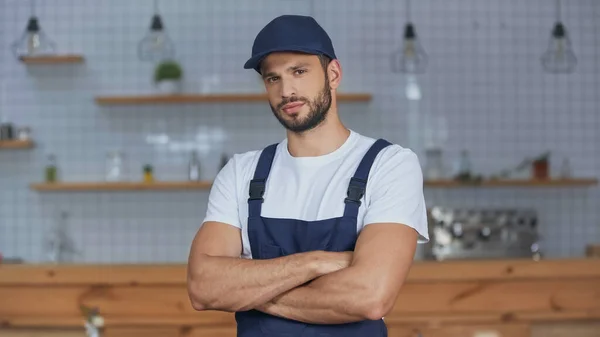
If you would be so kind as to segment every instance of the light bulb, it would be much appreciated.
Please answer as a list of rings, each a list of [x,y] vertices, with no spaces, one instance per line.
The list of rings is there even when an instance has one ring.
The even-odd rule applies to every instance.
[[[150,30],[140,42],[138,46],[138,55],[141,61],[159,61],[172,58],[174,54],[174,45],[172,41],[165,31],[162,22],[161,17],[157,14],[155,14],[152,19]]]
[[[414,27],[411,23],[408,23],[405,28],[403,45],[401,49],[392,55],[392,71],[410,74],[424,73],[426,69],[428,61],[427,55],[419,40],[418,41]]]
[[[37,17],[32,16],[29,20],[26,29],[23,33],[20,38],[13,42],[11,46],[15,57],[40,55],[53,53],[55,50],[55,45],[45,34],[41,29],[39,25]]]
[[[421,99],[421,92],[420,87],[415,77],[411,75],[407,77],[406,87],[405,91],[407,99],[417,101]]]
[[[550,73],[569,73],[573,71],[577,64],[577,59],[572,49],[570,40],[567,34],[564,26],[561,22],[557,22],[554,27],[550,41],[547,49],[544,53],[541,58],[542,65],[545,70]]]

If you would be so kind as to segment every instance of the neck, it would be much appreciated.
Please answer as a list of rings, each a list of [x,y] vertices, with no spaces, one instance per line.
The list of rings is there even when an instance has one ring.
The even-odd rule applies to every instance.
[[[292,156],[297,157],[321,156],[333,152],[343,145],[350,135],[350,130],[343,125],[332,105],[327,117],[320,125],[313,129],[302,133],[287,132],[288,144],[288,150]]]

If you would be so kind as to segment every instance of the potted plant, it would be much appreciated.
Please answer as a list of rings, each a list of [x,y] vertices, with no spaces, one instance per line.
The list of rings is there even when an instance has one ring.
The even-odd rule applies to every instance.
[[[549,179],[549,166],[550,152],[548,151],[533,159],[532,164],[532,174],[534,179]]]
[[[148,164],[147,164],[143,166],[144,180],[144,181],[149,183],[154,181],[153,170],[153,169],[152,165]]]
[[[181,80],[183,75],[183,71],[180,65],[175,61],[170,60],[166,60],[161,62],[156,66],[154,76],[154,82],[158,87],[160,91],[164,93],[171,94],[179,92],[181,88]]]

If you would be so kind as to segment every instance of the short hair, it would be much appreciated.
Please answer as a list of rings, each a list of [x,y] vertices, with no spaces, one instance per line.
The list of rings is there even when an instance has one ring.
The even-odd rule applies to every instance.
[[[331,58],[324,54],[318,54],[318,57],[322,66],[324,71],[327,72],[327,68],[330,63],[332,60]]]

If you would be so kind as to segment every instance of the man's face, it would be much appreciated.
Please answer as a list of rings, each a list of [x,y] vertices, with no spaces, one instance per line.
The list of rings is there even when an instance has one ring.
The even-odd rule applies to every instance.
[[[300,133],[314,128],[324,121],[331,106],[331,89],[328,76],[317,56],[298,53],[272,53],[262,61],[262,74],[271,108],[275,116],[285,128],[293,132]]]

